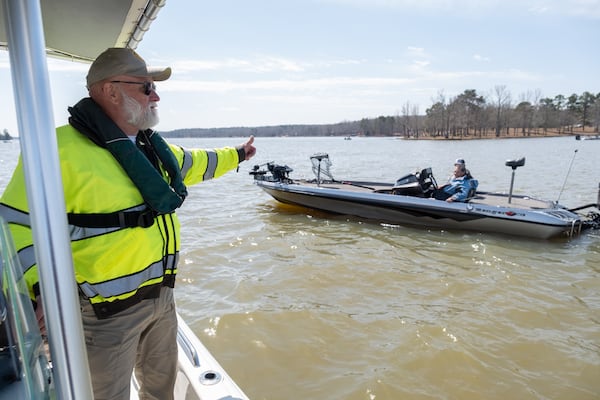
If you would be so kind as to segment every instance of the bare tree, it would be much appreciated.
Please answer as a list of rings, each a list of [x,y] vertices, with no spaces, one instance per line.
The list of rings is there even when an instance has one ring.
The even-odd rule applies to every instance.
[[[410,118],[410,102],[407,101],[402,107],[401,111],[402,113],[403,122],[404,136],[408,137],[412,135],[410,127],[411,123]]]
[[[508,126],[507,122],[508,118],[508,111],[510,108],[511,102],[511,98],[510,93],[507,89],[505,85],[498,85],[494,87],[495,101],[494,100],[496,114],[495,127],[495,131],[496,137],[499,137],[503,128]]]
[[[534,114],[534,108],[532,104],[528,101],[522,101],[515,107],[515,127],[521,126],[521,133],[523,136],[530,135],[531,122]]]
[[[411,109],[412,119],[412,128],[415,138],[418,138],[420,133],[420,125],[419,110],[419,106],[417,105],[413,105]]]
[[[591,122],[595,128],[596,133],[600,130],[600,93],[599,93],[595,95],[595,100],[591,108],[590,113]]]

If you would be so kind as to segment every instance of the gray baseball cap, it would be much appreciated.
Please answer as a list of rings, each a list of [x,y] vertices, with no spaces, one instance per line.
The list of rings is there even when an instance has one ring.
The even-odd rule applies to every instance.
[[[114,76],[123,75],[127,75],[137,77],[150,77],[155,81],[163,81],[168,79],[171,75],[171,67],[148,67],[145,62],[134,50],[127,48],[109,48],[99,55],[91,65],[86,78],[88,88],[95,83]]]

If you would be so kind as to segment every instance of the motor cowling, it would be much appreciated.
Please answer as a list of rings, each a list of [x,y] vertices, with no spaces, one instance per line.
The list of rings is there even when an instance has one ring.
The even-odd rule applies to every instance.
[[[274,181],[279,181],[283,182],[289,180],[289,173],[293,171],[293,169],[286,165],[282,165],[270,164],[268,165],[269,170],[272,174]]]

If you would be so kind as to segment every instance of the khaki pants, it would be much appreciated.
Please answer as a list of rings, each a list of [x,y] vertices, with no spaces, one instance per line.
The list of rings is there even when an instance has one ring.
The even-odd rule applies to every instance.
[[[163,287],[159,298],[145,300],[109,318],[99,320],[95,315],[91,306],[87,300],[81,300],[82,320],[94,395],[95,400],[130,400],[131,375],[134,368],[140,387],[139,396],[140,400],[172,400],[177,368],[177,344],[176,340],[177,322],[172,288]]]

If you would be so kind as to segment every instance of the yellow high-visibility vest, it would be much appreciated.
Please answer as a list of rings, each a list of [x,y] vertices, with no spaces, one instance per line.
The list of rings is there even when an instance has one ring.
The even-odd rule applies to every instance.
[[[180,224],[175,212],[154,216],[142,226],[110,227],[96,227],[69,225],[76,281],[83,296],[89,299],[99,318],[108,317],[146,298],[157,297],[161,286],[174,286],[180,247]],[[68,124],[57,129],[58,147],[67,213],[74,215],[103,214],[113,216],[120,212],[138,212],[146,210],[143,198],[121,166],[107,150],[97,145]],[[0,213],[9,224],[32,299],[39,294],[37,266],[34,253],[25,188],[22,162],[20,158],[16,169],[0,200]],[[210,150],[196,149],[187,149],[174,145],[169,145],[181,167],[184,183],[188,186],[220,176],[239,165],[238,152],[233,146]]]

